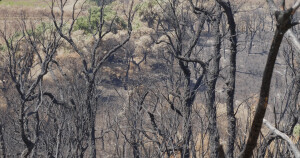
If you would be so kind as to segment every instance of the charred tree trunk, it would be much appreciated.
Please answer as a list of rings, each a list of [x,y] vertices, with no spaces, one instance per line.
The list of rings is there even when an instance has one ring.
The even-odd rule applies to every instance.
[[[294,128],[298,121],[299,112],[298,112],[299,110],[297,106],[299,91],[300,93],[300,74],[299,69],[295,71],[297,73],[293,81],[293,85],[291,91],[290,90],[290,95],[287,100],[286,107],[289,107],[288,117],[287,123],[284,124],[283,130],[282,130],[285,134],[290,135],[292,134]],[[275,140],[276,136],[277,135],[270,134],[264,139],[263,143],[260,148],[259,153],[259,157],[265,157],[267,147]]]
[[[282,42],[283,37],[287,30],[291,28],[294,25],[291,20],[292,17],[295,12],[300,5],[300,1],[298,1],[293,7],[287,10],[277,11],[276,10],[275,15],[277,23],[275,32],[271,46],[266,64],[264,71],[260,93],[259,100],[254,117],[247,142],[245,147],[241,154],[241,157],[246,158],[248,158],[252,156],[254,148],[256,147],[257,142],[262,125],[265,114],[268,104],[270,86],[273,72],[274,66],[279,49]],[[275,7],[273,1],[271,0],[267,0],[270,4],[272,2],[271,7]]]
[[[96,110],[94,100],[95,83],[94,79],[91,79],[91,81],[87,81],[87,90],[86,103],[88,115],[89,131],[90,139],[89,137],[90,153],[90,158],[96,158],[96,145],[95,128],[95,114]],[[87,74],[85,75],[90,75],[88,74]],[[92,78],[94,78],[93,76]]]
[[[6,158],[5,147],[5,145],[3,135],[2,128],[2,124],[0,124],[0,157],[2,158]]]
[[[194,100],[191,95],[190,84],[191,80],[190,79],[191,73],[188,66],[188,63],[183,61],[179,61],[179,64],[184,74],[185,78],[185,89],[186,87],[185,94],[184,113],[183,112],[184,122],[184,126],[183,141],[181,157],[184,158],[189,158],[190,156],[189,144],[192,133],[191,119],[191,115],[192,105]]]
[[[213,51],[211,63],[209,65],[209,69],[207,75],[207,86],[208,88],[207,93],[208,99],[207,106],[209,114],[209,138],[210,156],[213,157],[220,157],[219,149],[220,147],[219,134],[217,126],[217,115],[216,117],[217,111],[215,101],[215,92],[216,84],[219,74],[220,53],[221,45],[221,37],[219,28],[221,17],[221,11],[219,6],[217,6],[216,9],[216,13],[214,14],[218,15],[212,19],[212,32],[214,36],[214,49]]]
[[[137,129],[135,129],[134,129],[131,133],[131,140],[133,141],[132,144],[132,150],[134,158],[140,158],[139,144],[138,140],[137,136],[138,138],[138,133]],[[136,120],[134,121],[135,125],[134,123],[135,128],[136,128],[136,122],[137,124]]]
[[[265,113],[267,108],[268,102],[269,93],[272,75],[273,73],[274,66],[279,49],[280,45],[282,41],[283,37],[284,34],[277,29],[276,29],[275,33],[271,47],[268,57],[263,76],[263,80],[262,82],[259,100],[254,118],[247,143],[244,153],[245,154],[241,157],[247,158],[252,156],[253,151],[256,146],[257,141],[260,131]]]
[[[228,76],[226,83],[227,87],[226,94],[227,118],[228,122],[227,133],[229,134],[227,142],[227,152],[226,154],[228,158],[232,158],[234,157],[233,152],[234,154],[234,144],[236,136],[236,119],[234,113],[234,98],[235,90],[236,70],[236,62],[237,46],[237,42],[236,25],[232,9],[229,1],[227,2],[222,1],[224,0],[217,0],[217,1],[225,11],[225,13],[227,17],[227,21],[229,26],[230,34],[230,39],[231,45],[230,43],[230,48],[229,63],[230,61]]]
[[[31,153],[33,149],[35,144],[30,140],[28,138],[26,133],[25,124],[25,113],[24,109],[25,107],[25,103],[22,103],[20,108],[19,121],[21,129],[20,128],[21,132],[21,136],[22,140],[24,143],[26,147],[26,148],[22,153],[21,157],[27,158]]]

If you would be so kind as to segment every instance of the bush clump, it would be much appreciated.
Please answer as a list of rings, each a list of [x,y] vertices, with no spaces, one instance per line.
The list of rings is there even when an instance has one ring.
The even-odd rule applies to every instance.
[[[141,4],[137,6],[138,8],[138,13],[141,18],[142,21],[147,22],[149,27],[152,27],[154,22],[158,15],[155,8],[158,6],[158,2],[155,0],[149,0],[151,1],[147,1],[140,3]]]
[[[94,33],[100,23],[101,9],[100,7],[91,7],[88,11],[89,14],[87,16],[83,16],[77,19],[74,29],[77,30],[83,30],[85,34],[92,33]],[[112,32],[115,33],[119,30],[125,29],[127,27],[126,23],[123,18],[119,17],[116,12],[115,12],[111,6],[113,3],[111,5],[107,6],[103,9],[104,31],[105,29],[107,30],[110,26]],[[111,26],[111,22],[113,22],[112,24]]]
[[[299,137],[300,135],[300,124],[298,124],[294,127],[293,134],[293,135]]]

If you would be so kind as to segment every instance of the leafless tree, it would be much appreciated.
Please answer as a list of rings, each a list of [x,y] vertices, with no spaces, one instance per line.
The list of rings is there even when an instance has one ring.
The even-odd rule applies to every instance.
[[[79,10],[77,13],[78,0],[74,1],[73,10],[71,14],[71,21],[66,25],[65,21],[70,19],[65,20],[64,8],[68,1],[69,0],[57,1],[53,0],[51,4],[51,13],[53,22],[56,29],[60,36],[71,45],[75,52],[79,54],[83,66],[82,68],[82,72],[84,76],[86,93],[84,99],[88,117],[87,116],[87,120],[89,135],[89,141],[90,157],[96,157],[96,152],[95,121],[97,109],[96,98],[97,97],[96,90],[97,85],[96,84],[98,73],[101,68],[107,59],[125,44],[129,41],[131,35],[132,27],[131,25],[135,11],[133,9],[133,1],[131,4],[128,12],[124,11],[127,17],[128,36],[120,43],[116,45],[111,49],[106,52],[101,51],[102,42],[105,36],[112,31],[112,25],[115,21],[113,20],[109,22],[104,21],[104,9],[106,5],[107,1],[99,1],[98,5],[99,5],[100,12],[95,30],[92,30],[93,36],[93,43],[88,46],[84,46],[88,49],[86,51],[80,48],[72,36],[72,31],[74,30],[74,26],[80,14],[81,14],[83,5],[79,6]],[[54,8],[56,7],[56,3],[60,9],[59,15],[56,15]],[[106,24],[108,24],[109,28],[105,28]],[[93,25],[90,22],[89,25]],[[63,30],[66,29],[67,31]]]
[[[289,86],[287,87],[287,91],[285,95],[285,100],[281,102],[281,107],[279,111],[274,108],[275,123],[275,127],[277,127],[277,129],[281,131],[288,136],[292,137],[294,128],[298,122],[299,118],[298,109],[297,105],[299,92],[300,92],[299,81],[299,69],[298,65],[299,61],[298,53],[296,53],[297,49],[295,49],[299,43],[298,39],[292,38],[294,39],[290,39],[288,38],[287,37],[289,46],[286,48],[284,48],[284,55],[285,61],[287,64],[287,74],[289,74],[292,76],[286,76],[291,78],[291,80]],[[258,156],[263,157],[264,157],[267,151],[267,148],[271,145],[269,144],[273,143],[278,137],[279,136],[273,133],[269,133],[265,138],[259,150]],[[286,37],[294,36],[294,33],[290,31],[289,35]],[[286,146],[285,150],[281,151],[285,152],[291,148]],[[278,113],[278,117],[276,117],[277,115],[276,114]],[[277,144],[279,144],[278,141]]]
[[[192,136],[192,124],[191,120],[194,101],[200,86],[203,84],[208,87],[207,92],[207,103],[209,126],[210,148],[210,156],[215,157],[219,156],[224,157],[223,149],[220,145],[219,134],[217,128],[215,94],[215,87],[219,72],[220,49],[221,43],[221,37],[219,28],[221,16],[221,7],[204,8],[200,8],[194,5],[191,0],[190,3],[192,10],[189,10],[197,14],[198,27],[194,31],[193,35],[189,34],[189,26],[193,23],[181,18],[182,15],[179,14],[177,10],[180,10],[183,5],[179,2],[175,1],[161,8],[165,11],[164,12],[163,16],[168,16],[171,20],[166,27],[163,23],[158,23],[158,27],[162,30],[157,32],[167,39],[159,39],[157,43],[165,43],[168,48],[168,53],[178,61],[178,65],[183,74],[182,78],[184,82],[182,83],[184,91],[183,96],[179,98],[183,104],[181,106],[183,111],[177,110],[171,102],[171,107],[174,111],[183,116],[183,138],[181,156],[184,157],[189,157],[193,152],[193,147],[189,147],[191,142],[193,145]],[[201,43],[200,37],[203,26],[207,18],[209,18],[213,26],[213,37],[214,35],[213,53],[208,55],[208,62],[203,62],[200,56],[201,51],[197,51],[199,47],[197,43]],[[199,69],[194,73],[191,68],[192,64],[200,65],[202,70],[199,74]],[[195,82],[193,82],[192,77],[195,77]],[[202,81],[205,75],[205,81],[207,82]],[[150,115],[153,119],[154,119],[154,115]],[[173,95],[176,96],[180,96],[179,94]],[[185,40],[190,39],[192,40]]]
[[[178,59],[178,64],[184,76],[183,83],[184,86],[182,87],[184,90],[182,99],[183,103],[182,106],[183,112],[181,112],[183,116],[183,138],[183,142],[181,152],[181,157],[190,157],[191,152],[189,147],[190,141],[192,137],[192,132],[191,115],[193,103],[198,89],[202,82],[203,76],[206,70],[206,65],[203,61],[196,58],[192,60],[192,54],[199,41],[199,36],[200,38],[202,28],[205,21],[205,15],[203,14],[198,17],[199,21],[199,24],[194,36],[191,37],[192,41],[191,40],[188,49],[183,46],[187,44],[184,41],[187,37],[186,31],[187,27],[182,24],[183,20],[177,11],[180,7],[177,0],[169,3],[166,8],[161,9],[166,9],[165,12],[168,17],[172,19],[172,23],[169,23],[171,30],[174,30],[174,35],[169,35],[167,27],[164,26],[163,23],[160,23],[159,26],[162,30],[162,34],[167,37],[167,40],[157,41],[160,42],[167,43],[170,49],[169,50],[172,56]],[[202,66],[203,72],[197,79],[196,83],[192,84],[191,77],[191,71],[189,67],[189,63],[195,62]],[[154,115],[153,117],[152,121],[154,119]]]
[[[285,0],[282,1],[281,6],[281,10],[277,10],[275,3],[271,0],[267,0],[271,10],[275,12],[274,14],[277,22],[275,32],[271,46],[266,64],[262,81],[261,89],[260,93],[259,102],[257,106],[256,111],[252,125],[247,143],[244,149],[241,154],[241,157],[251,157],[254,149],[256,145],[260,130],[261,130],[263,119],[265,115],[266,109],[268,104],[270,87],[274,66],[279,49],[284,35],[289,29],[298,24],[297,22],[293,22],[292,19],[294,14],[300,5],[300,1],[297,1],[293,6],[288,9],[285,8]]]
[[[229,26],[230,35],[229,39],[230,41],[230,45],[229,66],[229,76],[227,77],[226,86],[227,84],[226,97],[227,114],[228,124],[228,131],[229,135],[227,143],[227,149],[228,149],[227,153],[227,157],[233,157],[235,137],[236,137],[236,120],[234,112],[234,103],[236,72],[236,64],[237,44],[237,39],[236,26],[233,11],[231,7],[231,5],[229,1],[216,0],[222,7],[224,10],[227,17],[227,22]]]
[[[18,117],[20,129],[19,130],[22,140],[26,147],[22,154],[23,157],[28,157],[32,153],[40,139],[40,111],[44,96],[51,98],[53,95],[49,92],[44,91],[43,86],[43,79],[49,70],[49,66],[61,43],[60,37],[58,35],[55,30],[51,29],[42,28],[42,32],[37,32],[33,23],[29,23],[24,16],[20,23],[20,33],[9,37],[6,29],[0,31],[1,37],[5,42],[7,50],[8,62],[8,68],[10,80],[14,83],[16,91],[18,94],[18,99],[16,102],[18,110]],[[35,68],[36,72],[33,72]],[[30,127],[34,124],[34,127]]]
[[[300,77],[299,60],[300,42],[291,28],[299,23],[293,19],[300,4],[299,0],[289,9],[285,9],[285,0],[281,1],[281,7],[279,11],[272,0],[266,0],[277,22],[276,28],[263,75],[258,104],[255,112],[252,106],[256,100],[256,92],[251,90],[252,95],[236,93],[245,88],[255,89],[249,85],[235,86],[243,82],[246,73],[241,75],[237,68],[256,66],[260,65],[239,65],[247,52],[256,51],[256,34],[267,35],[259,40],[265,40],[269,38],[270,29],[268,15],[259,15],[259,25],[248,27],[253,29],[250,37],[236,30],[244,16],[238,11],[236,3],[228,0],[195,0],[183,1],[182,0],[141,2],[136,7],[133,2],[114,2],[103,0],[92,2],[77,0],[53,0],[49,3],[50,11],[50,21],[32,21],[23,16],[17,23],[18,30],[10,35],[6,26],[0,31],[1,41],[0,94],[7,105],[6,109],[0,112],[0,157],[107,157],[205,157],[244,157],[274,155],[295,156],[300,155],[296,147],[300,144],[290,142],[293,131],[299,120],[298,96],[300,91]],[[116,11],[111,18],[107,18],[107,9],[116,4],[122,9]],[[246,48],[239,37],[244,37],[251,42],[249,50],[238,48],[238,43]],[[272,74],[273,70],[278,68],[284,68],[285,75]],[[83,18],[87,18],[85,31],[78,28]],[[121,20],[125,20],[122,30],[115,26]],[[281,43],[285,43],[283,53],[277,56]],[[279,89],[276,96],[269,92],[271,88]],[[133,22],[133,18],[137,12],[141,18]],[[264,61],[265,54],[260,52],[262,59],[256,62]],[[274,122],[263,121],[273,116]],[[262,129],[263,122],[269,129]],[[274,113],[265,114],[267,109]],[[274,105],[269,105],[270,100],[274,101]],[[282,42],[285,35],[287,43]],[[270,82],[275,79],[274,87]],[[244,135],[250,131],[249,137]],[[146,47],[140,49],[137,45]],[[276,57],[278,62],[275,68]],[[259,76],[260,71],[255,69]],[[220,53],[224,48],[224,54]]]

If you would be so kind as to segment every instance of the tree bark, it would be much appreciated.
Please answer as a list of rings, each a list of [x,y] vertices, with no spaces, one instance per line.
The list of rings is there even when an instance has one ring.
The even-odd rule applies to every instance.
[[[24,107],[25,109],[25,104],[24,102],[21,104],[19,116],[19,121],[21,129],[20,128],[21,132],[20,131],[22,140],[24,143],[26,147],[26,149],[22,152],[21,157],[27,158],[31,153],[33,149],[35,144],[30,140],[28,138],[26,134],[25,127],[25,121],[24,123],[25,114]]]
[[[259,100],[256,110],[249,136],[245,149],[243,153],[242,157],[247,158],[251,157],[253,151],[256,146],[257,141],[260,131],[265,113],[267,108],[269,96],[270,85],[274,67],[279,48],[283,38],[283,33],[276,29],[275,34],[273,38],[273,42],[272,42],[268,57],[263,76]]]
[[[92,81],[87,81],[87,88],[86,103],[88,115],[89,131],[90,136],[89,140],[90,148],[90,158],[96,158],[96,148],[95,125],[95,112],[96,110],[94,102],[94,96],[95,86],[95,82],[92,78]],[[88,75],[90,74],[85,74]]]
[[[2,124],[0,124],[0,157],[2,158],[6,158],[5,147],[5,145],[3,135],[2,128]]]
[[[267,108],[269,96],[270,87],[273,71],[277,55],[283,38],[286,31],[293,26],[291,22],[291,17],[293,14],[293,8],[291,8],[285,11],[277,11],[275,12],[275,16],[277,21],[277,25],[274,36],[272,42],[268,57],[264,71],[261,88],[260,89],[260,93],[259,100],[254,117],[250,131],[250,132],[246,145],[240,156],[244,158],[248,158],[252,156],[254,148],[256,147],[257,142],[262,125],[265,114]]]
[[[228,123],[227,132],[229,134],[227,142],[227,150],[226,154],[228,158],[232,158],[234,157],[233,152],[234,154],[234,144],[236,136],[236,119],[234,113],[234,97],[235,91],[236,71],[236,62],[237,46],[237,42],[236,25],[232,9],[229,1],[227,2],[226,2],[222,0],[216,0],[221,6],[225,11],[225,13],[227,17],[227,21],[229,26],[230,34],[230,45],[229,66],[229,71],[228,73],[229,75],[226,82],[227,87],[226,94],[226,101],[227,119]]]
[[[220,140],[220,138],[217,126],[217,115],[216,117],[217,111],[215,101],[215,92],[216,84],[219,74],[220,53],[221,45],[221,37],[219,27],[222,14],[221,13],[220,6],[216,6],[216,17],[213,18],[212,23],[212,32],[214,36],[214,51],[213,51],[211,63],[209,65],[209,69],[207,75],[207,85],[208,89],[207,91],[208,101],[207,106],[209,114],[209,139],[210,145],[209,143],[210,151],[210,157],[220,157],[219,153],[220,143],[219,138]]]
[[[179,63],[180,66],[185,76],[185,89],[184,113],[183,112],[184,119],[184,126],[183,137],[183,141],[181,157],[184,158],[189,158],[190,156],[189,144],[192,133],[191,116],[192,105],[194,100],[191,95],[190,82],[191,82],[190,79],[191,73],[188,66],[188,63],[180,60]]]

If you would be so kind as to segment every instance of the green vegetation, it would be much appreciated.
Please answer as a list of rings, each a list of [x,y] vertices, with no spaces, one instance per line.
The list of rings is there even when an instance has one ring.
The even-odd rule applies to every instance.
[[[6,47],[0,44],[0,51],[6,51]]]
[[[36,36],[40,36],[41,35],[46,31],[53,29],[53,27],[54,27],[52,23],[49,23],[41,22],[41,24],[40,24],[35,28],[34,32]],[[32,31],[29,31],[30,34]]]
[[[298,124],[294,127],[293,134],[295,136],[300,136],[300,124]]]
[[[21,1],[17,0],[1,0],[0,3],[0,7],[1,5],[4,6],[26,6],[28,7],[45,6],[44,2],[39,0],[25,0],[27,1],[23,0],[22,1],[20,0]]]
[[[138,18],[135,18],[132,23],[133,30],[138,30],[144,25],[142,21]]]
[[[141,3],[137,6],[136,6],[138,10],[137,10],[139,17],[140,15],[141,21],[147,22],[149,27],[153,27],[152,26],[154,22],[157,17],[157,13],[155,11],[155,7],[158,6],[158,1],[154,0],[149,0],[151,1],[146,1]]]
[[[151,1],[146,1],[141,3],[137,6],[136,7],[138,8],[138,12],[140,16],[144,14],[146,14],[144,13],[149,11],[149,9],[150,9],[159,4],[158,3],[156,0],[149,0]]]
[[[28,29],[27,31],[28,35],[31,35],[29,36],[33,35],[37,37],[41,36],[41,35],[47,31],[51,30],[53,27],[54,26],[50,23],[41,22],[38,26],[37,24],[37,27],[32,30]],[[16,39],[22,38],[20,37],[24,34],[20,31],[16,31],[11,38],[12,42],[15,38]]]
[[[92,33],[96,31],[96,29],[100,22],[100,19],[99,19],[101,12],[101,8],[97,7],[91,7],[88,12],[89,12],[89,15],[80,17],[76,22],[75,26],[75,30],[84,30],[84,33]],[[128,26],[127,25],[124,19],[117,15],[117,12],[113,10],[112,6],[116,4],[114,3],[112,3],[104,8],[103,10],[104,24],[104,29],[106,29],[110,27],[112,19],[113,21],[114,19],[112,26],[112,32],[115,33],[119,30],[124,29]]]

